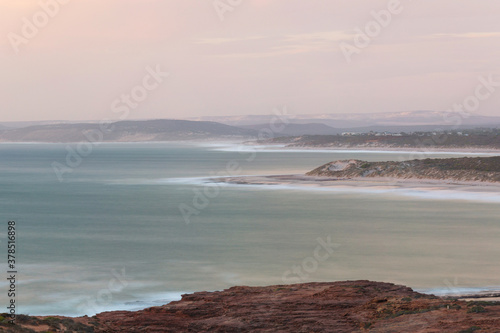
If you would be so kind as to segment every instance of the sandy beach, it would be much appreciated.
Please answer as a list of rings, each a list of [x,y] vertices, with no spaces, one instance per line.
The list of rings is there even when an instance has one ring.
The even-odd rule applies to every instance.
[[[330,177],[307,176],[300,174],[284,175],[242,176],[212,178],[208,182],[217,183],[222,183],[233,186],[266,187],[270,189],[311,190],[341,192],[399,195],[436,200],[461,200],[485,202],[500,202],[500,183],[472,181],[468,182],[462,182],[450,180],[419,179],[413,178],[406,179],[390,178],[361,178],[341,179]]]
[[[455,190],[477,192],[481,192],[500,193],[500,183],[486,182],[459,182],[451,180],[418,179],[414,178],[405,179],[391,178],[357,178],[343,179],[328,177],[309,176],[298,174],[292,174],[290,175],[276,175],[254,176],[223,177],[211,179],[215,182],[222,182],[231,184],[250,185],[294,185],[324,187],[353,187],[366,188],[389,189],[406,188],[404,189]]]

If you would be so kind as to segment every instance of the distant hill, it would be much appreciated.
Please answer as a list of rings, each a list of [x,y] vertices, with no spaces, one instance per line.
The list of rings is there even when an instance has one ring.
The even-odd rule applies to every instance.
[[[420,131],[425,132],[463,130],[481,127],[500,128],[500,117],[491,117],[478,115],[462,116],[458,113],[448,112],[422,111],[413,111],[409,112],[356,114],[314,114],[282,116],[270,115],[214,116],[207,116],[182,120],[153,120],[125,121],[115,122],[113,131],[104,133],[104,141],[156,141],[189,140],[228,138],[245,138],[256,137],[261,129],[271,129],[274,123],[279,130],[273,133],[274,137],[284,136],[325,135],[337,135],[345,132],[362,133],[375,132],[408,133]],[[93,121],[81,122],[43,121],[45,122],[20,122],[0,123],[0,141],[71,142],[86,140],[84,132],[100,129],[98,123]]]
[[[290,124],[277,124],[278,129],[281,129],[282,126],[283,130],[278,131],[273,135],[278,136],[289,136],[312,135],[332,135],[342,133],[342,130],[336,129],[326,125],[319,123],[297,124],[292,123]],[[258,131],[265,128],[269,128],[271,126],[268,124],[261,124],[257,125],[252,125],[242,126],[240,127],[251,129]]]
[[[0,122],[0,129],[2,126],[9,129],[22,128],[32,126],[50,125],[61,124],[66,124],[89,123],[98,123],[99,121],[82,120],[78,121],[58,120],[47,120],[43,121],[16,121],[4,122]]]
[[[88,140],[87,136],[93,133],[97,133],[102,134],[102,141],[107,142],[133,142],[156,141],[198,140],[213,139],[233,139],[252,138],[257,136],[257,131],[250,129],[246,129],[213,122],[177,120],[148,120],[146,121],[121,121],[110,124],[108,127],[112,129],[108,131],[102,131],[99,124],[90,123],[41,125],[15,129],[6,130],[0,131],[0,141],[9,142],[79,142]]]
[[[457,129],[472,128],[484,126],[491,127],[500,127],[500,117],[494,117],[478,115],[472,115],[465,117],[456,112],[422,111],[410,111],[408,112],[374,113],[330,114],[307,114],[291,115],[286,119],[292,124],[321,124],[338,129],[342,131],[356,130],[361,131],[379,130],[396,132],[403,131],[418,131],[427,130],[432,131],[438,128],[449,129]],[[234,126],[249,126],[259,124],[268,124],[276,115],[269,115],[218,116],[210,116],[191,118],[189,120],[208,121],[214,121]],[[324,134],[322,133],[306,133],[309,134]]]
[[[481,127],[494,128],[500,128],[500,117],[473,115],[466,117],[455,112],[417,111],[404,112],[381,113],[323,114],[275,115],[205,116],[182,120],[169,120],[171,125],[165,122],[154,128],[152,133],[138,125],[137,129],[129,129],[138,136],[129,140],[146,140],[148,135],[162,141],[166,140],[192,139],[214,138],[220,136],[256,136],[259,131],[271,128],[273,123],[279,128],[283,127],[282,131],[273,133],[274,137],[283,136],[322,135],[333,135],[349,132],[366,133],[371,131],[391,133],[425,131],[431,132],[443,130],[448,131],[470,129]],[[1,141],[44,141],[49,140],[58,142],[63,141],[81,141],[80,133],[82,129],[98,128],[97,121],[68,121],[54,120],[46,121],[0,122],[0,131],[4,133],[9,130],[8,134],[0,137]],[[105,137],[106,141],[123,140],[129,134],[126,129],[120,134],[122,127],[118,127],[116,133]],[[232,127],[232,129],[219,127],[213,127],[215,123]],[[158,120],[140,120],[143,123]],[[24,129],[17,132],[10,132],[14,129]],[[138,121],[128,121],[129,125]]]
[[[308,176],[320,176],[333,177],[342,179],[351,178],[372,178],[383,177],[405,179],[429,179],[463,181],[500,182],[500,156],[496,157],[456,158],[415,160],[399,162],[392,161],[388,162],[369,162],[358,160],[341,160],[328,163],[317,168],[307,173]]]

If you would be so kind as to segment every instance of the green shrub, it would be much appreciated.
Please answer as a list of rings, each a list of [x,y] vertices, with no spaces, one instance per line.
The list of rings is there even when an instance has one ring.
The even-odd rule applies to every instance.
[[[496,301],[471,301],[473,302],[468,302],[468,306],[493,306],[500,305],[500,302]]]
[[[466,312],[471,313],[481,313],[486,311],[484,307],[480,306],[474,306],[467,310],[469,311]]]
[[[458,333],[471,333],[478,330],[481,330],[481,328],[476,326],[474,326],[470,327],[471,328],[464,330],[462,330]]]

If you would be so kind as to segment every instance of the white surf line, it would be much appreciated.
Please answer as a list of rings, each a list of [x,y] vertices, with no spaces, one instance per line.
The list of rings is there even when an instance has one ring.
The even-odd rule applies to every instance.
[[[481,192],[465,191],[449,189],[434,189],[425,187],[432,187],[432,184],[423,184],[417,188],[406,188],[402,187],[390,188],[377,188],[379,185],[373,185],[373,187],[351,186],[343,184],[342,185],[320,186],[316,184],[255,184],[250,183],[214,182],[212,178],[205,178],[203,182],[195,181],[191,182],[187,179],[185,184],[196,185],[234,187],[264,190],[287,190],[311,192],[352,193],[358,193],[372,195],[378,195],[382,194],[394,196],[402,196],[416,198],[423,200],[437,200],[452,201],[456,200],[473,202],[500,203],[500,192]],[[237,178],[251,177],[249,176],[238,176]],[[380,187],[386,186],[381,183]]]
[[[391,150],[369,150],[347,149],[330,149],[326,148],[322,149],[314,148],[309,149],[307,148],[285,148],[285,145],[264,145],[258,146],[236,145],[217,145],[205,145],[205,147],[216,151],[239,152],[249,151],[264,152],[277,152],[300,153],[328,153],[335,154],[333,153],[354,154],[405,154],[418,156],[419,155],[452,155],[475,156],[500,156],[500,151],[496,152],[475,152],[443,151],[425,151]]]
[[[462,298],[467,298],[467,296],[474,296],[489,297],[483,294],[496,293],[500,293],[500,287],[484,286],[486,287],[461,287],[439,288],[425,288],[413,289],[416,291],[425,294],[432,294],[438,296],[450,296]],[[478,301],[482,300],[478,297]]]
[[[277,180],[274,184],[272,178],[268,181],[264,178],[270,175],[240,175],[232,177],[216,176],[211,177],[193,177],[165,178],[137,183],[133,185],[181,185],[241,188],[255,190],[282,190],[295,191],[331,193],[354,193],[373,195],[378,195],[382,194],[394,196],[402,196],[415,198],[423,200],[438,200],[451,201],[458,200],[472,202],[500,203],[500,192],[487,191],[483,192],[467,191],[468,190],[442,189],[443,185],[449,187],[454,185],[442,184],[418,184],[418,187],[407,187],[391,184],[391,188],[387,188],[388,184],[372,184],[368,187],[358,183],[350,185],[344,183],[340,184],[330,184],[322,186],[323,183],[315,183],[311,182],[302,184],[282,183]],[[251,178],[248,183],[240,183],[222,180],[227,179],[241,179],[261,176],[263,181],[257,180],[253,184]]]

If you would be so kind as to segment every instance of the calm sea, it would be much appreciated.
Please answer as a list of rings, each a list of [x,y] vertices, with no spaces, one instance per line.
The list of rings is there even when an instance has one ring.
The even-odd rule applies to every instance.
[[[237,145],[207,145],[156,143],[101,144],[80,161],[59,180],[51,165],[55,162],[66,164],[67,144],[0,144],[0,210],[2,251],[0,264],[6,275],[6,245],[7,221],[15,220],[17,224],[17,295],[18,313],[80,315],[118,309],[138,309],[179,299],[182,293],[206,290],[218,290],[237,285],[267,285],[288,282],[331,281],[351,279],[366,279],[404,284],[419,290],[449,293],[499,288],[500,284],[500,222],[500,195],[466,195],[448,192],[404,191],[321,190],[310,188],[267,186],[219,186],[207,183],[206,177],[229,174],[254,175],[303,173],[332,160],[352,158],[374,161],[407,159],[419,156],[399,152],[356,152],[284,151],[267,147],[242,149]],[[7,303],[7,282],[0,282],[1,299]],[[461,156],[456,154],[435,154],[430,157]]]

